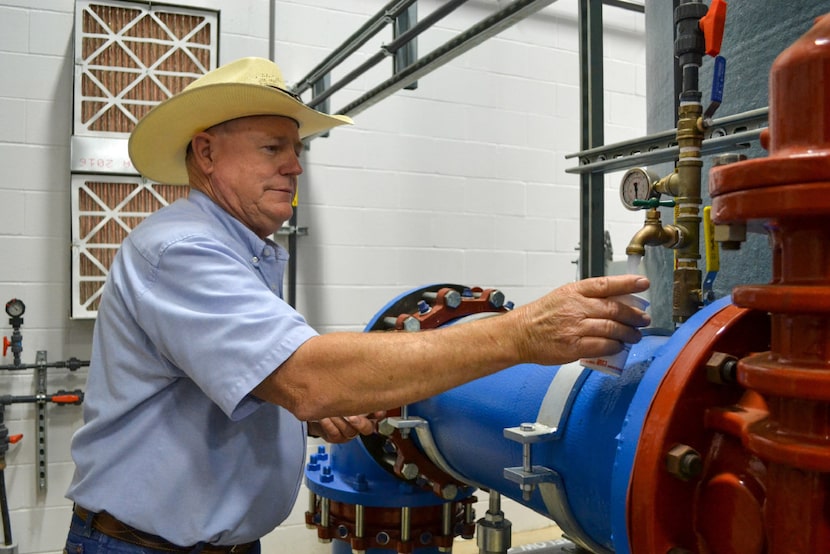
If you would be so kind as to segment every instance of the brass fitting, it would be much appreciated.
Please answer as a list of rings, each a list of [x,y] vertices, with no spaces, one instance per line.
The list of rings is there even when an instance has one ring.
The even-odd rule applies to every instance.
[[[645,246],[665,246],[669,248],[673,248],[680,244],[683,236],[680,229],[674,225],[662,225],[660,213],[657,208],[651,208],[646,211],[645,221],[643,226],[632,238],[626,249],[626,254],[644,256],[645,254]]]
[[[654,186],[654,190],[660,194],[672,197],[676,197],[681,196],[680,179],[676,168],[674,172],[658,180]]]

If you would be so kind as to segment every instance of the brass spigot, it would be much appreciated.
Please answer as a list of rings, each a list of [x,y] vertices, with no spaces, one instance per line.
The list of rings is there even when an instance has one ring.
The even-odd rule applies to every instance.
[[[645,246],[663,246],[669,248],[674,248],[681,243],[683,236],[681,229],[675,225],[662,225],[661,216],[657,206],[664,205],[673,205],[673,202],[659,202],[656,198],[646,201],[635,201],[635,204],[640,203],[648,207],[643,227],[634,235],[626,249],[626,255],[645,256]]]

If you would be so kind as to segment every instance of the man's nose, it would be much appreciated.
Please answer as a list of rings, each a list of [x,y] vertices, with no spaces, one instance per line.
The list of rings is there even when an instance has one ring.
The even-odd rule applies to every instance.
[[[300,161],[300,155],[294,154],[284,170],[285,174],[295,175],[299,175],[303,173],[303,169],[302,165]]]

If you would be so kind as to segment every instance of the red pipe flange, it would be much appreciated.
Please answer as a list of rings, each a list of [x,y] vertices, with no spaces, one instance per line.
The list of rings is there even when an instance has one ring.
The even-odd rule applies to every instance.
[[[769,157],[712,168],[709,181],[715,223],[722,224],[741,223],[759,219],[765,221],[771,233],[773,249],[772,283],[765,285],[740,286],[732,292],[736,305],[771,313],[771,350],[740,359],[737,371],[738,382],[762,396],[768,408],[768,414],[735,429],[746,448],[766,465],[766,486],[763,518],[768,553],[823,552],[830,550],[830,398],[830,86],[830,14],[817,19],[812,29],[776,58],[771,70],[769,130],[762,135],[762,143],[769,152]]]

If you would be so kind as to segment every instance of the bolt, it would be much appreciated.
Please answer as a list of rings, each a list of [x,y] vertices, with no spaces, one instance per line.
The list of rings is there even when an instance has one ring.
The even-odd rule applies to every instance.
[[[319,445],[318,448],[317,459],[320,461],[324,461],[328,459],[328,454],[326,451],[326,447],[323,445]]]
[[[527,423],[521,423],[520,426],[520,430],[523,431],[530,432],[535,430],[535,424],[526,422]]]
[[[309,462],[307,465],[307,470],[312,471],[316,471],[320,469],[320,464],[318,463],[318,459],[317,455],[313,454],[309,456]]]
[[[354,488],[356,491],[363,492],[368,490],[368,482],[364,474],[358,472],[355,476],[355,483]]]
[[[491,306],[495,308],[501,308],[504,304],[505,300],[505,296],[502,292],[497,290],[493,290],[489,295],[488,300]]]
[[[737,382],[737,375],[738,359],[732,359],[725,362],[722,368],[722,378],[727,382]]]
[[[324,466],[322,469],[321,482],[328,483],[332,482],[334,478],[333,474],[331,472],[331,466]]]
[[[378,422],[378,433],[385,436],[391,436],[395,431],[395,427],[391,424],[387,418],[385,418]]]
[[[727,224],[718,224],[714,225],[713,234],[713,239],[721,245],[725,250],[739,250],[742,243],[747,240],[747,227],[745,223],[731,223]]]
[[[718,384],[730,384],[737,382],[737,358],[728,354],[720,352],[713,352],[705,364],[707,379],[710,382]]]
[[[673,447],[666,455],[666,469],[672,475],[682,480],[686,481],[698,476],[702,472],[703,464],[700,454],[694,449],[687,445],[680,444]]]
[[[419,320],[412,316],[407,316],[404,320],[402,326],[402,330],[409,332],[415,332],[420,331],[421,325]]]
[[[452,484],[448,484],[441,488],[441,495],[443,499],[447,500],[451,500],[455,498],[458,493],[458,489],[456,485]]]
[[[389,534],[384,531],[380,531],[376,536],[376,542],[380,545],[385,545],[389,543],[390,539],[390,538]]]
[[[453,309],[458,307],[461,303],[461,294],[457,291],[453,289],[440,289],[447,291],[443,294],[442,301],[443,305]],[[424,292],[422,296],[427,300],[435,304],[438,300],[438,292]]]
[[[449,290],[444,296],[444,304],[449,308],[454,309],[461,305],[462,300],[461,295],[458,291],[454,290]]]
[[[421,300],[417,302],[417,307],[420,314],[425,314],[429,312],[431,308],[431,307],[425,300]]]
[[[731,153],[727,152],[714,157],[713,166],[721,166],[743,161],[747,160],[747,156],[745,154],[735,153]]]
[[[408,480],[415,479],[419,474],[419,469],[416,463],[404,463],[401,468],[401,476]]]

